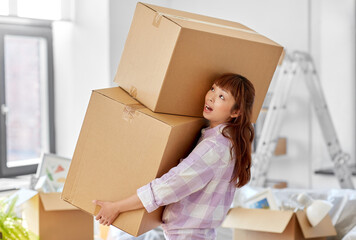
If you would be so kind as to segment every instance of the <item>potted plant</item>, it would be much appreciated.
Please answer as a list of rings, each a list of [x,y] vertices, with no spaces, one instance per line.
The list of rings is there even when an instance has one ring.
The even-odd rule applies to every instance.
[[[7,202],[3,200],[0,201],[0,240],[21,240],[19,239],[24,240],[36,239],[36,238],[33,233],[32,235],[26,228],[23,227],[22,223],[22,219],[16,216],[15,211],[15,205],[17,200],[17,196],[9,202]]]

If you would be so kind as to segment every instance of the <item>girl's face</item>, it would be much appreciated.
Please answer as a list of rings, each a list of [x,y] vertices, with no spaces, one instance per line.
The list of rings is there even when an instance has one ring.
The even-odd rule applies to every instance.
[[[226,123],[232,118],[237,117],[239,114],[238,110],[231,111],[231,110],[235,103],[235,99],[230,92],[219,87],[214,84],[211,88],[207,93],[205,97],[205,103],[203,113],[204,118],[210,121],[210,127],[212,128],[222,123]]]

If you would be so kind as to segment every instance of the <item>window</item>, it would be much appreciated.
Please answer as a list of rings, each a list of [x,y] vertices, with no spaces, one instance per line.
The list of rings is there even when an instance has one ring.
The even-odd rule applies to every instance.
[[[61,19],[61,0],[30,0],[32,1],[26,0],[17,0],[17,12],[19,17],[34,18],[40,19],[57,20]]]
[[[5,16],[24,18],[34,19],[51,20],[69,20],[70,11],[72,0],[0,0],[0,15]]]
[[[6,177],[33,173],[36,171],[41,152],[55,152],[54,145],[54,122],[53,71],[52,48],[52,31],[50,26],[35,26],[12,24],[0,24],[0,135],[0,177]]]
[[[9,1],[7,0],[0,0],[0,15],[9,15]]]

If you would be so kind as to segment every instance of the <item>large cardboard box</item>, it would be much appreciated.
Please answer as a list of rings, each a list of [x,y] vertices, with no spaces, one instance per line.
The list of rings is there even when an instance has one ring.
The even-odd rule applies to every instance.
[[[282,53],[283,48],[278,44],[247,27],[238,23],[142,3],[138,3],[136,9],[115,79],[116,83],[149,108],[156,112],[194,116],[202,116],[205,94],[209,90],[214,79],[224,73],[238,73],[248,78],[254,84],[256,91],[256,96],[253,114],[253,122],[256,121],[271,80]]]
[[[261,209],[232,208],[229,212],[222,225],[223,227],[234,228],[234,239],[243,240],[302,240],[306,239],[321,240],[326,239],[327,236],[335,236],[336,232],[328,214],[316,227],[312,227],[308,221],[304,211],[292,212],[294,211],[281,211]]]
[[[156,178],[161,176],[179,163],[180,158],[187,156],[194,145],[198,134],[205,123],[204,118],[189,117],[154,113],[140,104],[119,87],[111,88],[93,91],[79,137],[62,195],[63,199],[89,213],[96,215],[101,208],[92,203],[93,199],[113,201],[119,200],[135,194],[137,189]],[[143,209],[121,213],[113,225],[133,235],[137,236],[158,226],[161,222],[162,207],[149,214]]]
[[[61,240],[65,239],[70,240],[87,240],[94,239],[94,220],[92,216],[67,203],[60,199],[60,193],[38,193],[23,204],[23,217],[30,231],[37,235],[42,240]]]

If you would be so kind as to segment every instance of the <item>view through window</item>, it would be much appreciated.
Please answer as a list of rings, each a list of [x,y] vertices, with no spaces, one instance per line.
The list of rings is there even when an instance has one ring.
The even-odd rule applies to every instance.
[[[0,66],[3,65],[3,71],[0,71],[0,154],[0,177],[21,175],[35,172],[42,152],[55,152],[54,145],[54,105],[52,39],[52,30],[50,26],[26,26],[14,24],[0,24]]]

